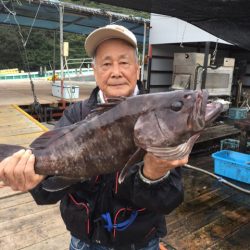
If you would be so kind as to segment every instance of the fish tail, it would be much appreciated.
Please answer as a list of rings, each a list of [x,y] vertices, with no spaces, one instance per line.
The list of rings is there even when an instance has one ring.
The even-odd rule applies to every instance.
[[[25,147],[14,145],[4,144],[0,144],[0,162],[7,157],[11,156],[13,154],[22,149],[25,149]]]

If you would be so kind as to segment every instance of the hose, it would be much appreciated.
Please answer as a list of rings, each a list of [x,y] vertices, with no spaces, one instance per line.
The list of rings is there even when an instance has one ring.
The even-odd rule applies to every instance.
[[[194,170],[204,173],[211,176],[212,177],[216,179],[220,182],[225,184],[238,190],[247,194],[250,194],[250,190],[245,189],[240,187],[239,186],[232,183],[224,179],[223,178],[212,173],[203,169],[195,167],[191,165],[187,164],[185,164],[184,167]]]

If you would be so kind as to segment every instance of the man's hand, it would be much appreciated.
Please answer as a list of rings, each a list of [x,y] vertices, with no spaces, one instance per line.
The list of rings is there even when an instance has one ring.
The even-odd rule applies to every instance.
[[[41,175],[35,174],[34,167],[35,160],[35,156],[32,154],[31,150],[20,150],[11,156],[4,159],[0,164],[0,187],[9,186],[15,191],[19,190],[20,191],[27,191],[33,188],[39,184],[45,177]]]
[[[157,157],[150,153],[146,153],[146,154],[144,157],[144,161],[143,174],[147,179],[154,180],[160,179],[162,177],[170,170],[180,166],[182,166],[188,162],[188,156],[185,157],[185,158],[178,160],[163,160]]]

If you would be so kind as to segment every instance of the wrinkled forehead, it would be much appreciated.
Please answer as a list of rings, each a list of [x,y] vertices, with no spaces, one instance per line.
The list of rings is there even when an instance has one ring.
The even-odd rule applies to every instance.
[[[97,47],[94,54],[94,58],[95,58],[101,54],[97,52],[102,51],[103,47],[108,55],[109,51],[111,54],[113,50],[113,48],[117,47],[116,48],[123,46],[124,48],[124,46],[129,47],[127,48],[132,50],[130,51],[134,51],[136,56],[137,56],[137,48],[133,47],[131,44],[124,40],[117,38],[110,38],[112,39],[108,39],[101,42]],[[126,52],[123,53],[126,55]],[[106,50],[109,49],[110,51]],[[109,45],[111,46],[108,46]]]

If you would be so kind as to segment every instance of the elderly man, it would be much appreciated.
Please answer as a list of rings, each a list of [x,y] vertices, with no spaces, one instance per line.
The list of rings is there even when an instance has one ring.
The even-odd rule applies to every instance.
[[[159,159],[148,153],[144,157],[143,162],[139,163],[140,167],[121,184],[117,182],[119,173],[110,174],[98,176],[88,181],[80,182],[60,191],[54,192],[48,192],[43,189],[43,184],[49,177],[42,176],[35,174],[34,169],[35,158],[30,150],[16,152],[12,157],[7,158],[0,163],[0,179],[15,190],[29,190],[38,204],[52,204],[61,200],[60,208],[62,217],[72,237],[70,246],[70,250],[77,249],[136,249],[155,250],[159,248],[159,238],[166,234],[164,215],[169,213],[183,201],[183,191],[179,166],[187,163],[187,158],[181,160],[169,161]],[[63,116],[58,122],[56,127],[61,127],[75,123],[85,118],[98,103],[104,103],[108,97],[130,96],[142,93],[142,84],[138,81],[139,69],[137,54],[137,42],[135,36],[123,26],[115,25],[108,25],[92,32],[85,41],[85,48],[89,56],[93,57],[93,68],[97,86],[87,100],[73,104],[69,109],[65,111]]]

